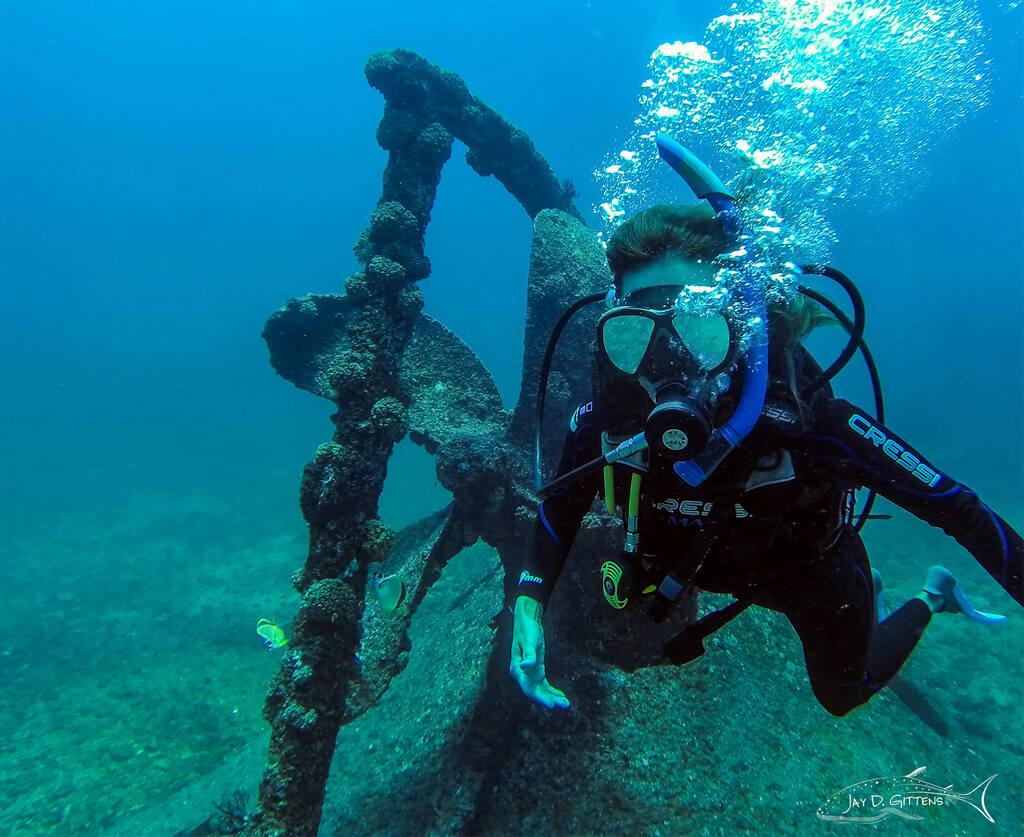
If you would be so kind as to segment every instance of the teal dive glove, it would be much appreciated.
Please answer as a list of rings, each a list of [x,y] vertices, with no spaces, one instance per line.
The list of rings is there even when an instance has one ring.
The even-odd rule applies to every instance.
[[[514,609],[514,620],[510,672],[526,696],[548,709],[569,707],[570,702],[562,691],[551,686],[547,681],[544,662],[545,657],[543,628],[541,622],[542,608],[540,604],[527,596],[519,596]]]

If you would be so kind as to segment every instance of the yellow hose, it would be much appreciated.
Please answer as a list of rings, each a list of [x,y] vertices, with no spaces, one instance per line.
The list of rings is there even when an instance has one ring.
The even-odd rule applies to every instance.
[[[641,473],[633,472],[631,476],[631,480],[628,511],[628,517],[635,518],[638,513],[641,479]]]

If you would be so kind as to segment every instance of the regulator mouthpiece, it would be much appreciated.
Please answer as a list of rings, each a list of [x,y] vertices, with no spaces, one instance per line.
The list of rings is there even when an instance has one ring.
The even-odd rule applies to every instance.
[[[676,459],[682,457],[693,458],[704,449],[713,431],[711,422],[697,400],[686,394],[680,385],[667,385],[657,393],[657,404],[648,417],[645,428],[645,438],[651,452]]]

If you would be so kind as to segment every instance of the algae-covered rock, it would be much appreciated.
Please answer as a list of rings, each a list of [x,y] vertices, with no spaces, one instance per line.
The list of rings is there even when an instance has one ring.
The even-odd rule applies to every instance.
[[[413,319],[422,310],[424,303],[424,299],[421,291],[414,285],[409,284],[401,288],[396,295],[395,304],[396,313],[400,316],[406,319]]]
[[[345,298],[358,304],[362,304],[367,302],[374,298],[374,287],[368,279],[367,271],[359,271],[347,277],[344,283],[345,289]]]
[[[414,150],[418,157],[428,164],[435,166],[439,166],[448,160],[451,151],[452,135],[441,125],[435,122],[424,128],[416,138]]]
[[[313,462],[307,464],[304,469],[300,491],[300,505],[305,518],[311,525],[336,527],[338,521],[346,519],[343,514],[351,511],[349,499],[350,486],[364,484],[373,478],[376,464],[355,449],[339,445],[321,445]]]
[[[419,226],[415,216],[400,203],[393,201],[388,201],[378,205],[371,215],[369,229],[369,238],[372,243],[384,243],[399,239],[405,239],[417,236],[419,232]]]
[[[384,95],[389,108],[378,134],[378,142],[389,150],[405,146],[412,129],[412,119],[406,114],[415,113],[426,122],[437,123],[467,146],[466,158],[469,165],[483,176],[495,176],[533,218],[541,211],[553,207],[582,218],[573,203],[574,191],[560,181],[525,131],[513,125],[471,92],[459,75],[441,69],[417,54],[399,49],[372,55],[365,65],[366,80]]]
[[[455,435],[485,433],[506,426],[508,419],[492,376],[472,350],[456,335],[429,316],[418,313],[401,367],[400,388],[410,399],[404,422],[413,440],[432,451]],[[342,296],[318,296],[292,301],[270,318],[264,333],[275,369],[299,387],[333,401],[338,400],[339,412],[344,416],[347,400],[338,396],[343,393],[358,397],[368,386],[375,371],[369,355],[351,350],[347,326],[353,311],[352,303]],[[396,398],[373,403],[371,421],[390,439],[400,439],[403,425]],[[415,287],[401,292],[399,302],[411,314],[422,306],[422,296]]]
[[[406,353],[401,382],[412,398],[409,408],[410,437],[431,452],[448,440],[458,436],[492,432],[507,425],[507,419],[498,390],[488,370],[472,350],[456,335],[434,319],[421,314],[417,319]]]
[[[387,397],[377,401],[371,411],[371,422],[374,428],[380,435],[383,441],[393,444],[401,440],[405,435],[407,428],[407,409],[397,398]]]
[[[379,201],[353,250],[363,267],[345,281],[347,295],[295,299],[270,318],[264,333],[275,369],[294,384],[336,404],[334,443],[322,446],[303,474],[300,503],[311,530],[308,558],[295,583],[305,599],[293,626],[292,641],[266,705],[272,729],[268,769],[261,785],[259,830],[269,833],[316,833],[327,773],[339,724],[370,704],[404,665],[405,623],[366,615],[367,576],[390,552],[392,535],[375,516],[392,446],[406,434],[438,456],[439,475],[457,494],[450,517],[428,551],[412,550],[400,570],[410,595],[400,613],[412,613],[449,558],[478,535],[497,547],[508,562],[526,539],[526,517],[519,511],[531,503],[524,448],[507,440],[508,416],[489,371],[459,338],[421,312],[422,296],[413,285],[431,272],[423,241],[441,172],[455,136],[467,143],[469,165],[500,180],[532,217],[552,206],[576,215],[572,188],[560,182],[525,132],[513,126],[475,97],[456,74],[445,72],[413,53],[398,50],[373,56],[366,65],[366,78],[384,94],[388,105],[376,139],[389,152]],[[469,820],[474,792],[460,797],[461,789],[480,786],[484,765],[475,763],[451,782],[451,819],[434,805],[447,830]]]
[[[391,291],[406,282],[406,270],[401,264],[381,256],[374,256],[367,264],[365,273],[368,283],[380,290]]]
[[[317,721],[317,713],[315,709],[303,707],[295,703],[288,703],[284,708],[280,714],[280,720],[287,726],[299,731],[304,731],[310,729]]]
[[[359,612],[358,599],[349,584],[339,579],[324,579],[313,584],[308,588],[303,596],[302,610],[306,618],[314,621],[335,623],[341,621],[353,622],[358,618]]]
[[[377,128],[376,137],[378,144],[385,150],[391,150],[403,147],[414,141],[420,130],[422,120],[420,116],[403,108],[387,103],[385,107],[385,112]]]
[[[342,296],[330,294],[311,294],[301,298],[289,299],[285,306],[270,316],[266,323],[262,335],[268,346],[271,365],[279,375],[300,388],[329,399],[333,395],[328,378],[327,363],[344,348],[345,324],[351,310],[351,302]]]
[[[374,562],[381,562],[385,561],[393,548],[395,543],[395,531],[381,520],[374,518],[363,522],[364,536],[363,547],[369,559]]]
[[[534,430],[534,416],[540,367],[552,329],[565,309],[580,298],[608,290],[612,282],[603,248],[594,233],[572,216],[557,210],[545,210],[535,217],[530,260],[522,383],[510,433],[522,445],[532,441]],[[552,367],[545,412],[549,426],[563,427],[568,415],[577,405],[573,400],[583,398],[590,390],[590,357],[596,319],[604,309],[599,302],[577,313],[564,331]]]

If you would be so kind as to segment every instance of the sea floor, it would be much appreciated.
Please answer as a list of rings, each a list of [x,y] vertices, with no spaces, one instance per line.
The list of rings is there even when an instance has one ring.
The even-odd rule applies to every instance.
[[[261,716],[264,693],[278,660],[263,647],[254,625],[263,616],[288,624],[297,606],[289,575],[304,560],[305,534],[297,509],[270,517],[258,502],[243,504],[198,491],[188,496],[146,496],[116,508],[78,509],[58,515],[41,537],[9,539],[2,572],[8,629],[0,643],[0,773],[5,779],[0,804],[0,833],[26,835],[95,834],[206,775],[267,728]]]
[[[808,686],[797,639],[783,617],[760,610],[748,612],[710,640],[705,658],[693,667],[643,669],[630,675],[604,665],[578,665],[560,639],[548,631],[548,677],[574,701],[569,712],[548,712],[529,704],[507,718],[506,740],[493,748],[487,777],[466,777],[465,794],[479,794],[470,834],[788,834],[807,835],[874,828],[934,834],[1018,834],[1024,832],[1024,701],[1024,661],[1020,652],[1024,623],[1014,603],[949,540],[902,513],[867,534],[887,581],[889,605],[894,607],[918,590],[928,565],[940,559],[958,571],[980,608],[1011,614],[1010,622],[987,628],[953,615],[938,616],[902,674],[899,694],[887,690],[845,718],[833,718],[818,705]],[[487,651],[485,622],[500,594],[497,582],[479,583],[496,557],[480,544],[453,561],[413,623],[411,663],[376,707],[340,735],[323,826],[324,835],[440,833],[453,797],[451,780],[462,768],[445,743],[459,741],[459,753],[475,748],[470,714],[484,684],[484,661],[470,650]],[[818,811],[833,813],[844,788],[873,778],[896,779],[924,766],[923,779],[965,794],[996,773],[984,799],[993,823],[964,801],[926,809],[908,801],[879,824],[834,824],[818,818]],[[588,625],[589,631],[615,630],[616,613]],[[551,608],[573,606],[570,600],[553,598]]]
[[[844,826],[929,833],[1010,835],[1024,833],[1024,673],[1021,612],[952,540],[903,515],[871,526],[867,538],[894,605],[914,593],[930,563],[945,562],[959,574],[981,608],[1010,614],[1010,622],[986,628],[949,614],[937,617],[901,676],[915,687],[906,700],[886,691],[843,720],[828,716],[810,694],[795,637],[784,620],[764,612],[748,612],[709,642],[706,658],[696,669],[649,668],[630,675],[601,665],[570,666],[558,636],[549,637],[548,677],[568,692],[574,707],[563,714],[525,705],[500,748],[476,827],[488,834],[815,834],[843,828],[820,821],[814,812],[845,787],[873,777],[900,776],[926,765],[928,780],[964,793],[995,773],[985,799],[994,824],[965,803],[917,813],[924,819]],[[0,644],[0,768],[5,792],[0,799],[0,833],[16,835],[169,834],[207,819],[210,799],[248,780],[253,797],[267,731],[260,709],[280,652],[267,652],[253,629],[263,616],[288,626],[298,604],[289,577],[305,558],[305,530],[295,508],[278,508],[278,497],[242,503],[198,491],[184,496],[147,496],[117,510],[65,513],[40,537],[12,538],[2,572],[9,628]],[[453,560],[412,621],[410,662],[376,706],[340,733],[322,829],[323,834],[406,834],[414,824],[440,820],[451,799],[452,739],[474,734],[468,722],[481,695],[492,634],[489,621],[502,602],[495,553],[479,544]]]

